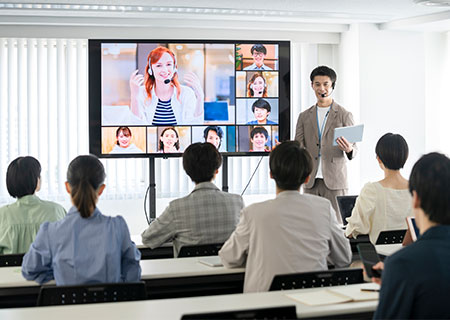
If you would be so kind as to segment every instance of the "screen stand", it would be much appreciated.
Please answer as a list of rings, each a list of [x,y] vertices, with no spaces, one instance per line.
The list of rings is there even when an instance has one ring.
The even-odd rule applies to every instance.
[[[156,217],[156,193],[155,172],[155,157],[149,157],[149,211],[150,221],[154,220]]]
[[[223,154],[222,169],[222,191],[227,192],[228,192],[229,188],[228,183],[228,156],[224,155]]]

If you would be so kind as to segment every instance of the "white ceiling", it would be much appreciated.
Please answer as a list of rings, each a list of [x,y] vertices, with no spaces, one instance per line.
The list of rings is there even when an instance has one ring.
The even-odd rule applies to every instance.
[[[155,19],[182,20],[237,21],[257,24],[266,22],[283,24],[308,23],[316,24],[319,28],[321,24],[345,24],[366,22],[379,24],[381,29],[403,30],[438,31],[450,31],[450,7],[430,7],[416,4],[414,0],[245,0],[224,0],[220,1],[208,0],[167,0],[163,1],[141,0],[122,1],[118,0],[41,0],[35,1],[1,0],[0,5],[0,25],[27,25],[64,24],[71,23],[75,25],[101,25],[103,19],[109,25],[112,18],[118,26],[122,20],[125,24],[145,25],[146,20]],[[96,5],[100,7],[83,7],[83,5]],[[48,8],[44,5],[60,5]]]

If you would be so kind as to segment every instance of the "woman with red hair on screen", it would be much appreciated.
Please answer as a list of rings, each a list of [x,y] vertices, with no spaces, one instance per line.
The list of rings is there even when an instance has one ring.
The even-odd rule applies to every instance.
[[[138,69],[131,74],[130,81],[131,100],[130,107],[133,114],[148,124],[169,126],[185,124],[196,124],[203,123],[203,112],[204,93],[198,77],[195,73],[191,72],[187,73],[184,77],[184,81],[188,86],[181,85],[178,78],[176,57],[172,51],[165,47],[160,46],[151,51],[148,56],[145,76],[138,73]]]

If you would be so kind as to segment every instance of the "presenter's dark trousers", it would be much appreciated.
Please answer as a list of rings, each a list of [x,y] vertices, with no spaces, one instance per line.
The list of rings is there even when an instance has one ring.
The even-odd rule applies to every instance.
[[[311,194],[326,198],[331,202],[332,206],[335,211],[338,223],[342,223],[342,220],[338,206],[336,198],[338,196],[347,195],[347,189],[330,190],[326,186],[322,178],[316,178],[313,187],[308,189],[303,187],[304,193]]]

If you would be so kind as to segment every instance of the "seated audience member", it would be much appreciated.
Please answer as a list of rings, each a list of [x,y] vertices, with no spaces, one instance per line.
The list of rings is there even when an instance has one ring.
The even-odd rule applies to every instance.
[[[374,316],[377,319],[450,319],[450,309],[448,305],[450,294],[450,275],[448,271],[450,263],[450,159],[443,154],[431,153],[421,157],[412,169],[409,182],[409,189],[412,195],[412,204],[415,217],[421,236],[412,244],[400,250],[387,258],[383,273],[378,307]],[[374,268],[383,270],[383,263],[379,262]],[[379,279],[373,281],[379,283]]]
[[[189,146],[183,154],[183,168],[195,184],[195,188],[188,196],[172,201],[162,214],[142,233],[142,243],[153,249],[168,241],[173,241],[174,251],[174,256],[177,257],[181,247],[186,246],[217,243],[222,243],[228,238],[234,229],[239,219],[239,214],[243,206],[243,200],[241,196],[221,191],[212,183],[222,162],[221,156],[217,149],[210,143],[194,143]]]
[[[268,141],[269,135],[267,131],[264,127],[256,127],[251,130],[250,135],[250,142],[252,143],[252,147],[249,152],[266,152],[270,151],[269,147],[265,145]]]
[[[218,149],[220,149],[221,144],[223,136],[223,130],[218,126],[209,126],[205,128],[204,133],[204,138],[205,142],[208,142],[212,144]]]
[[[63,207],[56,203],[39,199],[35,194],[40,190],[41,182],[40,174],[41,170],[40,162],[32,157],[29,156],[25,157],[20,157],[12,161],[8,167],[6,177],[7,190],[12,197],[18,200],[14,203],[6,205],[0,209],[0,254],[14,254],[27,252],[37,233],[41,224],[46,221],[56,221],[64,218],[66,213]]]
[[[386,230],[407,229],[406,217],[412,215],[411,198],[408,188],[408,181],[402,177],[400,170],[404,165],[408,157],[408,146],[404,138],[398,134],[387,133],[381,137],[377,143],[375,150],[377,160],[380,167],[384,172],[384,179],[373,183],[367,183],[363,188],[360,195],[357,199],[351,217],[347,218],[348,222],[346,230],[346,235],[356,238],[359,234],[368,234],[371,242],[375,244],[380,232]]]
[[[24,257],[22,267],[22,275],[28,280],[34,280],[41,284],[54,279],[57,285],[71,285],[91,283],[131,282],[140,281],[141,270],[139,265],[140,253],[130,238],[128,228],[125,221],[121,216],[113,217],[104,216],[96,206],[99,197],[104,190],[105,171],[101,162],[95,156],[89,155],[87,156],[79,156],[70,163],[67,174],[66,190],[70,195],[73,206],[63,220],[51,223],[43,223],[36,237],[29,250]]]
[[[265,46],[262,44],[254,44],[250,50],[253,58],[253,64],[246,67],[242,70],[271,70],[273,69],[269,67],[264,64],[264,60],[267,54],[267,50]]]
[[[252,108],[252,112],[254,113],[256,120],[251,121],[246,124],[254,125],[259,124],[257,125],[275,124],[277,123],[267,119],[271,111],[271,107],[269,103],[266,100],[262,99],[258,99],[253,103]]]
[[[271,153],[269,161],[270,173],[276,184],[276,199],[254,204],[243,209],[238,226],[219,252],[221,258],[224,265],[229,268],[246,266],[244,286],[244,292],[254,292],[267,291],[275,275],[280,274],[313,271],[327,270],[327,260],[338,268],[348,266],[351,261],[351,252],[350,245],[338,223],[334,210],[329,200],[311,194],[300,194],[300,186],[308,181],[312,168],[312,159],[308,152],[300,146],[297,141],[286,141],[275,147]]]

